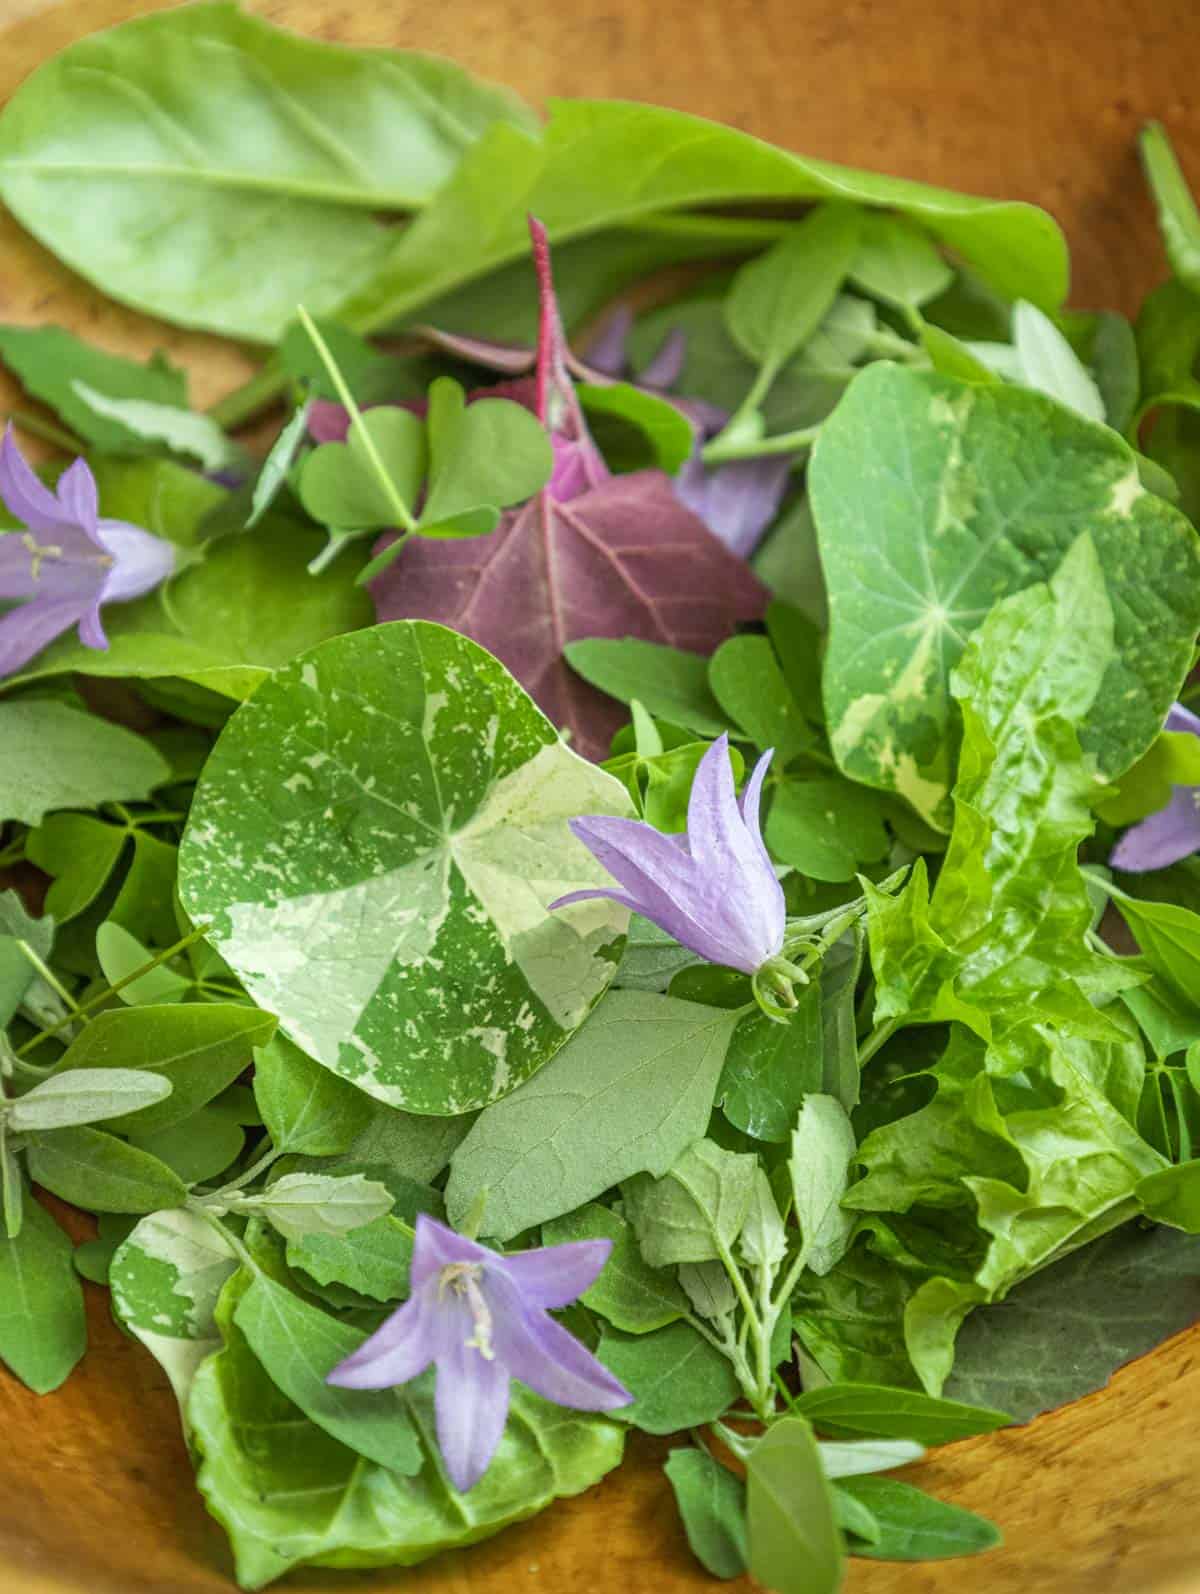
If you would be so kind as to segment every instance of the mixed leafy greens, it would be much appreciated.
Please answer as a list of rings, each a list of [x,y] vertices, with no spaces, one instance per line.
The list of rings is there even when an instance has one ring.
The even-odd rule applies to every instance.
[[[544,124],[510,94],[423,55],[322,46],[210,0],[85,39],[39,69],[0,115],[0,198],[58,258],[134,309],[261,346],[261,372],[205,415],[166,358],[136,364],[56,327],[0,326],[0,357],[35,406],[11,419],[60,451],[34,472],[10,427],[0,466],[0,1362],[38,1393],[60,1387],[86,1351],[82,1280],[110,1286],[114,1313],[171,1380],[206,1505],[228,1530],[242,1586],[257,1589],[297,1566],[401,1566],[496,1533],[618,1466],[629,1431],[679,1436],[665,1466],[690,1546],[708,1573],[811,1594],[837,1589],[847,1554],[903,1561],[978,1553],[999,1541],[993,1525],[884,1472],[1099,1388],[1120,1364],[1200,1317],[1200,721],[1189,709],[1200,604],[1200,216],[1161,128],[1143,146],[1173,275],[1137,318],[1065,310],[1067,250],[1049,215],[795,157],[734,131],[652,106],[560,101]],[[681,264],[671,296],[634,315],[624,290]],[[275,405],[277,440],[259,461],[233,434]]]

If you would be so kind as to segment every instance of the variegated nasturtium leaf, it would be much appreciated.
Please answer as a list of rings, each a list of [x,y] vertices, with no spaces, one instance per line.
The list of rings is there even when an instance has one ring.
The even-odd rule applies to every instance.
[[[1115,778],[1152,743],[1187,671],[1200,614],[1200,554],[1195,534],[1183,514],[1142,489],[1133,452],[1113,431],[1079,417],[1041,394],[1006,385],[979,386],[878,361],[857,376],[816,442],[809,470],[810,491],[829,599],[830,637],[824,668],[824,698],[833,751],[843,772],[865,784],[899,792],[928,821],[946,829],[955,740],[949,677],[967,639],[999,598],[1050,578],[1077,536],[1089,531],[1099,556],[1115,618],[1116,652],[1080,737],[1103,775]]]
[[[185,1404],[192,1378],[199,1364],[222,1345],[213,1315],[224,1283],[238,1268],[237,1258],[216,1227],[200,1215],[181,1209],[159,1212],[143,1218],[114,1254],[109,1273],[114,1311],[121,1323],[149,1350],[166,1372],[181,1406]]]
[[[580,1025],[611,980],[622,950],[627,913],[607,900],[590,901],[550,914],[548,904],[572,890],[609,883],[607,874],[568,830],[568,818],[587,813],[629,814],[629,798],[616,780],[573,753],[502,664],[472,641],[430,622],[404,621],[333,639],[278,672],[228,722],[200,782],[180,857],[181,900],[261,1007],[279,1016],[281,1029],[310,1056],[386,1103],[417,1112],[452,1115],[483,1106],[509,1092],[539,1068]]]

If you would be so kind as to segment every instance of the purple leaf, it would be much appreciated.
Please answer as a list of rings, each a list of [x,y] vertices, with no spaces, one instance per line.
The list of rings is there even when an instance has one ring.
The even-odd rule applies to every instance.
[[[769,595],[743,561],[728,551],[675,496],[671,479],[662,472],[648,470],[618,477],[567,502],[558,502],[548,490],[505,518],[490,537],[460,541],[410,540],[396,560],[371,586],[380,619],[423,618],[441,622],[477,640],[508,667],[555,723],[574,732],[577,751],[600,758],[628,711],[578,677],[561,656],[566,643],[588,637],[636,637],[707,655],[733,632],[737,622],[762,616]]]
[[[409,540],[394,562],[370,585],[380,619],[421,618],[439,621],[477,640],[508,667],[555,723],[574,732],[576,748],[586,756],[603,757],[625,710],[573,674],[562,655],[566,643],[587,637],[637,637],[707,654],[730,635],[738,621],[760,618],[769,597],[755,576],[676,498],[671,477],[654,469],[611,478],[590,436],[568,369],[568,352],[555,299],[545,230],[531,218],[530,227],[542,301],[534,411],[551,432],[557,462],[550,483],[535,499],[505,515],[496,531],[486,538],[460,541]]]

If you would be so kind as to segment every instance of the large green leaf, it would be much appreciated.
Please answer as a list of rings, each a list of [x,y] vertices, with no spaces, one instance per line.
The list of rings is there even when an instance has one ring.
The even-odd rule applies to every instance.
[[[629,800],[617,782],[574,754],[504,668],[476,644],[435,624],[401,622],[325,643],[277,673],[231,718],[204,771],[180,854],[180,894],[189,915],[212,924],[209,936],[255,998],[307,1054],[391,1105],[437,1114],[457,1114],[504,1096],[532,1074],[576,1030],[612,977],[627,914],[605,900],[551,914],[546,905],[569,890],[604,884],[608,876],[569,832],[566,820],[583,812],[627,813]]]
[[[845,1551],[834,1513],[833,1493],[822,1465],[820,1452],[808,1423],[800,1417],[784,1417],[774,1423],[747,1455],[747,1501],[750,1571],[757,1581],[781,1594],[835,1594],[842,1580]]]
[[[446,1200],[452,1222],[462,1222],[480,1191],[487,1191],[484,1231],[503,1240],[573,1209],[642,1170],[664,1176],[683,1150],[704,1133],[736,1013],[643,991],[612,991],[591,1020],[542,1074],[482,1114],[454,1156]]]
[[[1200,1319],[1200,1244],[1195,1237],[1161,1225],[1147,1232],[1141,1225],[1128,1224],[1073,1253],[1016,1287],[1005,1300],[973,1313],[957,1339],[955,1365],[946,1389],[955,1399],[999,1404],[1020,1422],[1103,1387],[1118,1368]]]
[[[1095,543],[1114,616],[1116,650],[1099,686],[1096,710],[1082,727],[1082,740],[1106,776],[1118,776],[1153,742],[1190,663],[1192,639],[1200,622],[1200,556],[1195,535],[1181,513],[1141,489],[1132,451],[1108,428],[1088,423],[1038,394],[1005,385],[977,387],[880,361],[858,376],[814,446],[809,479],[832,615],[823,686],[833,751],[845,773],[865,783],[901,793],[926,818],[945,828],[954,736],[948,677],[969,636],[997,599],[1049,577],[1079,534],[1087,530]]]
[[[143,17],[72,44],[23,83],[0,119],[0,195],[22,223],[56,254],[114,298],[181,323],[253,340],[274,341],[304,301],[313,311],[329,308],[355,284],[369,281],[394,247],[394,232],[380,213],[420,206],[442,185],[468,146],[497,120],[532,129],[535,120],[511,94],[478,82],[449,62],[408,52],[352,50],[296,37],[223,2]]]
[[[1065,294],[1067,257],[1062,237],[1050,216],[1028,205],[975,199],[908,181],[862,172],[787,153],[733,129],[666,108],[618,102],[578,100],[553,102],[550,121],[540,145],[511,127],[496,127],[465,157],[457,172],[367,285],[351,290],[341,314],[364,331],[386,326],[434,297],[527,253],[526,212],[539,216],[555,243],[667,210],[742,201],[833,199],[902,210],[964,256],[995,288],[1009,297],[1023,296],[1052,310]],[[690,217],[666,220],[665,226],[704,227]]]
[[[229,1531],[242,1587],[257,1588],[302,1563],[347,1567],[414,1564],[444,1549],[474,1543],[544,1508],[557,1496],[579,1494],[620,1462],[625,1430],[608,1420],[551,1406],[514,1385],[508,1424],[491,1468],[467,1496],[453,1491],[442,1475],[435,1442],[431,1374],[405,1387],[402,1398],[421,1436],[425,1460],[418,1476],[408,1478],[367,1461],[315,1425],[270,1382],[232,1319],[249,1281],[244,1273],[228,1286],[217,1313],[226,1348],[199,1369],[188,1406],[188,1430],[200,1456],[198,1483],[211,1511]]]

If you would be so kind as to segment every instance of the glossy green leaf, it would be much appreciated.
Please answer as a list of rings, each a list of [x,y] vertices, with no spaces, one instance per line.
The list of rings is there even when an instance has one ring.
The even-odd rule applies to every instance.
[[[112,1128],[147,1133],[176,1125],[218,1095],[250,1065],[253,1048],[267,1044],[275,1025],[272,1016],[241,1004],[215,1003],[200,1005],[147,1006],[103,1011],[79,1033],[57,1065],[56,1074],[121,1066],[143,1070],[167,1079],[172,1086],[170,1096],[130,1118],[114,1119]]]
[[[649,1266],[642,1257],[632,1228],[614,1210],[595,1204],[590,1204],[542,1226],[543,1244],[556,1245],[600,1238],[611,1240],[613,1248],[598,1278],[580,1298],[583,1304],[623,1332],[635,1334],[649,1333],[681,1318],[688,1310],[687,1300],[670,1271]]]
[[[140,1340],[165,1370],[179,1403],[184,1407],[195,1371],[221,1344],[214,1314],[220,1291],[239,1266],[233,1251],[215,1226],[194,1212],[179,1210],[159,1212],[141,1219],[113,1256],[109,1271],[114,1311],[120,1323]]]
[[[342,1389],[326,1383],[326,1374],[363,1344],[363,1334],[304,1301],[283,1284],[259,1272],[242,1295],[233,1319],[274,1384],[320,1428],[363,1457],[394,1473],[409,1477],[420,1471],[425,1458],[405,1400],[399,1389],[367,1390]]]
[[[806,1093],[822,1090],[824,1045],[821,986],[815,981],[799,989],[797,1007],[782,1025],[755,1011],[743,1017],[734,1032],[718,1090],[724,1113],[731,1123],[758,1140],[780,1143],[789,1139]]]
[[[72,1243],[44,1209],[28,1197],[20,1233],[13,1239],[0,1234],[0,1360],[35,1393],[44,1394],[60,1386],[86,1352],[86,1331],[82,1290],[72,1264]]]
[[[1002,293],[1056,308],[1066,288],[1066,250],[1059,230],[1045,213],[1024,205],[973,199],[906,181],[851,170],[777,150],[739,131],[661,107],[602,101],[556,101],[540,146],[509,128],[497,128],[468,154],[434,203],[395,246],[387,262],[368,285],[352,292],[340,313],[353,325],[369,330],[391,324],[429,300],[527,253],[526,211],[539,216],[555,244],[663,210],[765,200],[829,199],[902,210],[967,259]]]
[[[628,424],[644,436],[652,451],[654,464],[674,476],[690,455],[693,445],[693,431],[690,421],[672,402],[627,381],[608,384],[579,383],[576,392],[586,414],[591,417],[614,417]]]
[[[831,307],[854,260],[858,245],[860,213],[850,206],[821,205],[760,256],[741,268],[735,277],[726,300],[725,313],[729,330],[740,348],[765,371],[773,375],[812,337]]]
[[[605,884],[608,877],[566,825],[578,813],[629,811],[620,785],[569,750],[505,669],[476,644],[435,624],[401,622],[327,643],[282,670],[233,716],[217,744],[197,791],[181,853],[179,890],[190,918],[213,923],[209,936],[256,1001],[279,1016],[282,1031],[310,1056],[386,1103],[441,1114],[459,1113],[506,1095],[538,1069],[582,1022],[614,973],[627,913],[602,900],[551,913],[547,905],[568,890]],[[443,972],[430,981],[431,957]]]
[[[869,214],[864,217],[850,274],[852,283],[873,297],[902,309],[915,309],[941,294],[953,280],[954,273],[926,234],[899,216],[884,214]]]
[[[747,1568],[746,1488],[743,1480],[714,1459],[707,1451],[689,1446],[672,1450],[664,1464],[692,1552],[710,1575],[727,1580],[741,1576]]]
[[[976,1554],[995,1547],[1003,1541],[999,1530],[985,1519],[961,1507],[935,1499],[911,1485],[891,1478],[854,1478],[840,1483],[837,1487],[870,1512],[878,1535],[865,1542],[857,1542],[852,1549],[853,1555],[891,1561],[928,1561]]]
[[[825,698],[833,752],[848,776],[904,795],[922,816],[945,827],[954,720],[948,696],[949,674],[969,636],[997,598],[1050,576],[1081,531],[1093,538],[1116,619],[1115,647],[1081,737],[1105,774],[1117,775],[1151,745],[1190,661],[1190,638],[1200,622],[1197,540],[1177,512],[1141,488],[1131,452],[1110,430],[1093,427],[1037,394],[1008,387],[975,388],[880,361],[860,374],[816,443],[808,475],[830,596],[831,632],[825,667]]]
[[[778,771],[815,743],[815,738],[785,678],[769,638],[759,636],[737,636],[723,643],[709,662],[709,682],[720,707],[759,749],[775,749],[774,767]]]
[[[813,880],[836,882],[852,880],[861,867],[887,857],[891,841],[883,821],[883,808],[877,795],[866,788],[836,776],[813,779],[791,778],[782,781],[774,794],[766,825],[766,839],[773,854]]]
[[[1200,1004],[1200,915],[1181,905],[1170,902],[1155,902],[1132,897],[1109,883],[1107,889],[1118,910],[1129,925],[1147,962],[1168,984],[1177,995],[1193,1005]]]
[[[1018,301],[1013,312],[1013,339],[1024,384],[1056,400],[1086,420],[1104,422],[1106,418],[1105,404],[1095,382],[1063,334],[1043,311],[1025,301]]]
[[[49,810],[67,808],[94,808],[107,801],[144,799],[170,776],[168,764],[150,742],[121,726],[51,701],[27,700],[0,704],[0,734],[5,750],[0,785],[0,816],[36,826]]]
[[[834,1594],[843,1579],[844,1546],[834,1513],[833,1497],[810,1426],[800,1417],[784,1417],[772,1424],[746,1457],[749,1570],[757,1581],[780,1594]]]
[[[46,911],[56,922],[65,923],[85,911],[103,890],[122,855],[128,838],[128,829],[80,814],[63,813],[51,815],[29,834],[26,845],[26,857],[53,878],[46,899]]]
[[[999,1429],[1013,1420],[1006,1413],[950,1400],[937,1399],[913,1390],[866,1384],[836,1383],[803,1391],[793,1402],[793,1409],[807,1419],[819,1432],[835,1437],[871,1436],[901,1438],[932,1446]]]
[[[436,192],[472,141],[497,119],[528,128],[533,120],[514,98],[429,55],[351,49],[300,38],[227,4],[215,2],[176,15],[149,15],[74,43],[39,69],[11,100],[0,123],[0,194],[22,223],[69,265],[121,302],[183,324],[265,343],[278,337],[302,301],[315,311],[328,308],[387,260],[395,235],[379,214],[420,205]]]
[[[736,1015],[642,990],[612,991],[587,1024],[543,1073],[482,1114],[454,1156],[446,1200],[452,1223],[461,1223],[480,1191],[488,1191],[483,1231],[503,1240],[575,1208],[642,1170],[663,1176],[683,1150],[704,1133]]]
[[[96,936],[96,951],[105,979],[113,986],[153,961],[154,954],[120,925],[110,920],[100,924]],[[131,1006],[166,1005],[181,1001],[194,989],[194,982],[165,964],[160,963],[140,977],[122,986],[118,994],[123,1003]]]
[[[689,1324],[680,1321],[650,1333],[628,1336],[606,1326],[596,1355],[633,1393],[634,1404],[619,1408],[613,1414],[617,1419],[654,1434],[674,1433],[715,1420],[726,1412],[736,1399],[740,1388],[730,1362]]]
[[[715,737],[726,731],[735,731],[708,685],[708,661],[698,654],[632,638],[614,640],[598,638],[568,643],[563,652],[574,670],[599,689],[625,703],[640,701],[653,716],[701,735]]]
[[[1150,122],[1142,131],[1140,141],[1142,159],[1158,212],[1159,222],[1171,267],[1181,282],[1194,291],[1200,292],[1200,214],[1165,129],[1160,123]]]
[[[188,1406],[188,1428],[200,1457],[198,1484],[211,1510],[230,1532],[240,1581],[255,1588],[304,1563],[362,1567],[416,1563],[441,1550],[476,1542],[544,1508],[556,1496],[580,1493],[615,1466],[622,1456],[624,1430],[608,1420],[551,1406],[514,1385],[508,1424],[495,1459],[482,1481],[465,1497],[451,1491],[436,1460],[431,1375],[405,1387],[403,1396],[426,1453],[421,1473],[410,1479],[367,1462],[314,1425],[268,1380],[231,1318],[247,1281],[244,1274],[226,1293],[219,1316],[226,1347],[199,1371]]]

